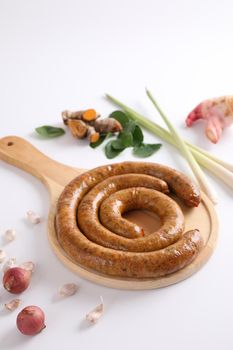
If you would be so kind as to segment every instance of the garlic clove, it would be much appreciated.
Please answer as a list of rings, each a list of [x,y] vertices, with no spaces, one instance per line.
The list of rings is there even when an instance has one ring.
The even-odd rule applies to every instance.
[[[63,286],[59,288],[59,295],[63,297],[66,297],[74,295],[77,291],[78,290],[78,286],[76,284],[72,283],[67,283],[69,284],[64,284]]]
[[[6,229],[4,236],[5,236],[5,240],[8,242],[10,242],[14,240],[16,236],[16,231],[13,229],[8,229],[7,231]]]
[[[6,256],[6,254],[4,250],[0,250],[0,263],[1,263],[5,260]]]
[[[5,304],[5,308],[10,311],[13,311],[21,304],[21,300],[19,299],[14,299],[12,300],[8,303]]]
[[[41,217],[36,213],[30,210],[30,212],[29,210],[26,214],[26,216],[29,222],[33,224],[37,224],[41,222]]]
[[[16,264],[16,259],[14,256],[13,258],[9,258],[4,264],[2,268],[2,271],[5,272],[10,268],[18,266]]]
[[[101,303],[99,305],[86,315],[86,320],[92,324],[96,324],[101,316],[103,315],[104,310],[103,299],[101,295],[100,300],[101,298]]]
[[[25,262],[19,265],[20,267],[31,272],[34,272],[35,270],[35,265],[32,261],[28,261],[26,262]]]

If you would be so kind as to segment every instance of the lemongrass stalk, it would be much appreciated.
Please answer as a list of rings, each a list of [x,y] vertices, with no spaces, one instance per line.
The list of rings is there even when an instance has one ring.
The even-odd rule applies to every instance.
[[[200,153],[217,163],[221,165],[233,173],[233,165],[226,162],[220,159],[208,152],[196,146],[185,141],[185,142],[188,146],[194,150],[195,150]]]
[[[195,153],[198,151],[194,150],[193,149],[192,153],[201,165],[202,165],[213,174],[220,179],[233,190],[233,173],[226,169],[221,165],[217,163],[211,159],[208,159],[208,161],[205,160],[207,159],[203,154],[199,153]]]
[[[190,166],[202,190],[204,191],[214,204],[217,204],[217,198],[215,192],[209,183],[205,175],[194,157],[188,148],[176,129],[164,113],[153,96],[151,92],[147,89],[146,90],[147,96],[148,96],[152,103],[155,107],[166,124],[168,128],[173,136],[180,149]]]
[[[204,167],[213,173],[217,177],[219,178],[227,185],[233,190],[233,174],[229,171],[224,167],[225,166],[220,165],[226,163],[213,156],[211,160],[207,151],[201,152],[202,149],[187,142],[186,143],[190,150],[198,162]],[[178,146],[173,138],[169,132],[154,122],[151,121],[134,110],[121,102],[110,95],[106,94],[106,97],[113,103],[122,109],[130,118],[134,120],[140,125],[160,138],[173,145],[178,148]],[[228,164],[230,167],[232,165]]]

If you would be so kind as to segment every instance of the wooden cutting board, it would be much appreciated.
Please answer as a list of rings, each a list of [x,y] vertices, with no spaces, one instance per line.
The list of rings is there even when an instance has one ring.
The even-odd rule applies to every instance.
[[[84,169],[78,169],[66,166],[51,159],[42,153],[25,140],[15,136],[10,136],[0,139],[0,158],[6,162],[22,169],[27,172],[32,174],[43,182],[49,191],[50,195],[50,209],[48,217],[48,238],[53,250],[57,256],[68,268],[82,277],[95,283],[114,288],[139,290],[142,289],[153,289],[167,286],[183,280],[189,277],[200,269],[208,260],[212,254],[216,245],[218,229],[218,221],[216,213],[212,203],[203,192],[202,195],[202,200],[198,208],[189,208],[185,207],[180,203],[184,213],[186,230],[194,228],[198,228],[202,234],[204,241],[204,247],[194,262],[177,272],[162,278],[154,279],[144,279],[140,280],[121,278],[116,278],[100,274],[94,271],[85,268],[79,265],[70,258],[66,254],[58,242],[54,224],[57,200],[62,190],[72,179],[85,171]]]

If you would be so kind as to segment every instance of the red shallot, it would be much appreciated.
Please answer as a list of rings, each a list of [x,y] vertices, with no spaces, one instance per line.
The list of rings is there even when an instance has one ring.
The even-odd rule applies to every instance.
[[[31,272],[22,268],[18,267],[12,267],[14,268],[10,268],[4,273],[3,280],[3,285],[5,289],[9,292],[14,294],[18,294],[22,292],[28,288],[30,282]]]
[[[41,332],[46,326],[44,322],[45,322],[45,316],[43,311],[37,306],[32,305],[34,306],[28,306],[23,309],[18,315],[16,321],[17,327],[22,334],[27,335],[35,335]]]

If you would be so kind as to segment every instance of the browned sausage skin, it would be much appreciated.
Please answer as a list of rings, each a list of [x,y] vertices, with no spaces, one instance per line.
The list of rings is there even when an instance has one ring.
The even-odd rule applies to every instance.
[[[109,248],[138,252],[159,250],[175,242],[182,234],[184,227],[184,219],[183,214],[177,203],[162,193],[151,189],[138,187],[133,187],[127,189],[118,191],[114,193],[109,197],[106,195],[102,196],[98,196],[99,192],[95,188],[88,193],[81,202],[78,211],[78,219],[79,227],[84,234],[88,238],[93,242]],[[126,210],[135,209],[147,209],[157,213],[163,223],[161,228],[147,236],[135,239],[131,239],[119,236],[120,235],[126,236],[127,232],[137,232],[140,228],[135,224],[128,222],[122,218],[120,213],[113,213],[114,209],[111,202],[109,207],[108,199],[113,201],[117,200],[117,204],[121,206],[127,205]],[[126,187],[125,181],[122,187]],[[88,221],[86,218],[88,212]],[[97,217],[100,216],[100,221]],[[119,185],[118,189],[121,189]]]
[[[197,230],[190,231],[182,236],[183,224],[183,216],[175,202],[162,193],[158,193],[156,190],[167,192],[167,182],[169,189],[190,206],[197,206],[200,201],[200,193],[197,187],[184,175],[168,167],[153,163],[125,162],[97,168],[87,172],[76,178],[65,188],[58,201],[56,220],[56,227],[59,241],[65,250],[75,261],[84,266],[105,274],[116,276],[142,278],[163,276],[178,270],[191,262],[197,255],[201,248],[202,242],[200,234]],[[119,232],[119,226],[114,233],[102,226],[98,219],[99,209],[102,214],[102,221],[106,220],[103,213],[108,211],[100,208],[106,206],[106,202],[117,199],[117,195],[122,196],[122,206],[120,210],[130,208],[130,197],[134,192],[134,206],[140,205],[144,208],[147,204],[150,210],[159,210],[158,206],[148,205],[148,199],[151,193],[158,199],[164,201],[160,208],[165,209],[169,202],[172,209],[168,218],[169,209],[166,216],[161,210],[160,214],[166,218],[164,222],[165,229],[146,237],[132,239],[125,237],[124,232]],[[97,230],[89,231],[88,223],[91,217],[107,236],[102,236],[102,242],[98,241]],[[137,233],[137,229],[131,225],[132,237]],[[86,227],[88,233],[81,229]],[[147,239],[147,244],[142,243]],[[79,218],[77,223],[76,214]],[[166,201],[162,198],[166,196]]]

